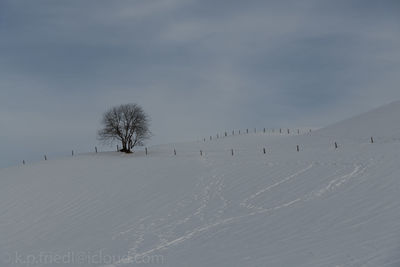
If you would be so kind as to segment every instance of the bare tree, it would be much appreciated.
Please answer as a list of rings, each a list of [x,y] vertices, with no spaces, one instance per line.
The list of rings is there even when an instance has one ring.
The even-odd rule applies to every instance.
[[[99,139],[104,142],[110,142],[117,141],[121,142],[122,146],[121,152],[131,153],[131,151],[134,147],[143,145],[145,140],[149,138],[151,134],[149,130],[149,118],[142,108],[142,107],[136,104],[128,104],[122,105],[113,108],[104,113],[102,120],[103,128],[98,133]]]

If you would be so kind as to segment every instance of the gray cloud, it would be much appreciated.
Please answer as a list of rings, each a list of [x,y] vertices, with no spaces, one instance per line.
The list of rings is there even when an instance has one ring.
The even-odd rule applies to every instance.
[[[79,0],[50,1],[2,0],[0,4],[0,119],[1,129],[0,154],[1,166],[14,164],[23,157],[36,159],[47,151],[61,154],[73,148],[85,151],[97,144],[95,137],[102,112],[113,105],[129,102],[139,102],[152,116],[153,143],[196,139],[202,136],[237,127],[321,126],[399,98],[400,42],[400,4],[396,1],[362,1],[358,0],[320,1],[312,0],[298,1],[150,0],[128,1]]]

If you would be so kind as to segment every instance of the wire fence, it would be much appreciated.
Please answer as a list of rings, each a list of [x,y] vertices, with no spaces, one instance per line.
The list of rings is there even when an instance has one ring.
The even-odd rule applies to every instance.
[[[272,129],[262,128],[258,131],[257,128],[250,129],[249,128],[242,130],[238,130],[226,131],[205,137],[199,142],[206,142],[218,139],[224,139],[229,137],[249,135],[250,134],[258,134],[280,136],[289,136],[309,134],[312,133],[313,129],[309,129],[299,128],[295,129],[285,128]],[[212,148],[206,150],[203,148],[197,151],[185,149],[179,152],[174,146],[171,150],[162,149],[150,150],[147,146],[143,149],[135,152],[137,154],[146,156],[150,154],[155,155],[168,155],[179,156],[177,155],[192,156],[196,155],[203,156],[213,154],[225,154],[229,153],[231,156],[235,156],[236,154],[251,151],[247,149],[230,148],[223,150],[212,149]],[[262,154],[267,154],[270,152],[267,148],[262,146],[256,152]],[[299,144],[293,148],[293,151],[301,152],[303,147]],[[99,153],[100,151],[97,146],[94,146],[93,151],[87,152],[85,153]],[[332,145],[336,149],[341,148],[336,140]],[[73,157],[79,154],[75,150],[71,150],[70,155]],[[373,144],[375,142],[374,137],[370,137],[369,143]],[[120,146],[116,144],[116,152],[121,152]],[[49,160],[47,154],[43,154],[43,160]],[[24,159],[22,161],[23,166],[28,162]]]

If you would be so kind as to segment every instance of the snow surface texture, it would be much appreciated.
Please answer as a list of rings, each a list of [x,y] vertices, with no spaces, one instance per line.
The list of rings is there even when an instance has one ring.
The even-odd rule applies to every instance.
[[[1,266],[267,266],[400,266],[400,101],[324,129],[301,135],[291,135],[268,132],[245,134],[198,142],[151,147],[147,156],[141,150],[129,156],[114,152],[82,155],[65,159],[52,160],[0,170],[0,246]],[[334,142],[338,142],[338,150],[334,146]],[[371,135],[375,142],[370,144]],[[173,148],[178,152],[174,157]],[[265,146],[267,154],[262,153]]]

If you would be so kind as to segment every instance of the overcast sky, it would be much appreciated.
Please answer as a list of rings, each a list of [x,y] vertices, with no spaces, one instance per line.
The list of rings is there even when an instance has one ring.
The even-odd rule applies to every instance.
[[[31,161],[39,160],[44,153],[55,155],[68,154],[72,148],[80,152],[92,150],[98,143],[96,136],[102,113],[110,107],[124,103],[139,103],[152,117],[153,138],[150,144],[192,140],[226,130],[250,127],[280,127],[323,126],[400,98],[400,1],[336,0],[271,0],[56,0],[0,0],[0,166],[16,165],[23,159]]]

